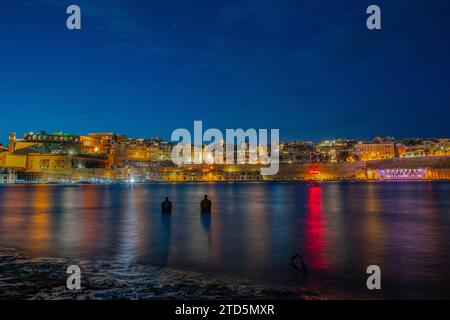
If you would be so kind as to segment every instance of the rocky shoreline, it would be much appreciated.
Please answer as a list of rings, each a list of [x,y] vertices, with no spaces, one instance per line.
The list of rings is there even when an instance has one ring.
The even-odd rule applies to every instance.
[[[165,268],[142,265],[130,265],[118,262],[77,260],[54,258],[32,258],[20,253],[13,249],[0,249],[0,300],[109,300],[113,299],[138,300],[158,299],[162,300],[183,299],[204,300],[227,299],[323,299],[319,292],[311,290],[260,285],[244,281],[235,281],[213,278],[198,273]],[[72,264],[78,265],[82,271],[81,290],[70,290],[66,288],[66,282],[68,275],[65,270]]]

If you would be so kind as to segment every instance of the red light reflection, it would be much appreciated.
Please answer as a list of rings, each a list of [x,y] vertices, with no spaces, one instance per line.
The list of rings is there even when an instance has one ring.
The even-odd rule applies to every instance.
[[[305,242],[305,251],[308,263],[308,265],[314,269],[322,269],[326,267],[329,262],[326,257],[325,254],[327,243],[324,235],[326,230],[325,225],[325,221],[322,210],[322,191],[320,186],[310,186],[307,195],[306,208],[305,233],[306,237]]]

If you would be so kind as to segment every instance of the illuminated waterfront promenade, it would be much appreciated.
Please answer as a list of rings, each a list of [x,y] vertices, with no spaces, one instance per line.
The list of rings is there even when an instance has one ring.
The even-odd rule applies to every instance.
[[[154,181],[169,182],[236,182],[279,181],[328,181],[351,180],[450,180],[450,157],[436,157],[434,158],[412,159],[399,159],[395,161],[384,160],[375,162],[331,163],[281,164],[279,173],[274,176],[262,176],[258,165],[207,166],[203,165],[193,165],[181,167],[172,166],[162,167],[116,169],[92,168],[77,168],[41,170],[26,174],[12,171],[6,171],[0,175],[0,183],[29,182],[89,182],[93,183],[110,182],[128,182],[131,176],[138,182],[150,182]]]

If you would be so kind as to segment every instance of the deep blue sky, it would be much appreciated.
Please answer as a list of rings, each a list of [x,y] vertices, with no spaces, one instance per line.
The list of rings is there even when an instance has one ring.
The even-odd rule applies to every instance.
[[[450,101],[450,1],[400,0],[391,1],[261,0],[157,0],[70,0],[1,0],[0,7],[0,141],[6,143],[8,131],[15,131],[20,135],[27,131],[56,130],[78,133],[113,131],[136,137],[162,136],[169,139],[172,130],[181,127],[192,128],[194,120],[203,120],[205,127],[230,128],[279,128],[283,139],[370,138],[376,135],[401,137],[416,136],[434,136],[449,137]],[[382,10],[382,31],[370,31],[365,28],[366,9],[369,4],[378,4]],[[66,30],[66,7],[76,3],[82,8],[82,31]]]

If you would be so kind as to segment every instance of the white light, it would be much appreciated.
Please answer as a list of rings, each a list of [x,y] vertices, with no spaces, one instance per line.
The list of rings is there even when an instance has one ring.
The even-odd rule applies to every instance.
[[[210,152],[206,153],[205,154],[205,162],[209,164],[211,164],[215,161],[214,160],[212,153],[208,153]]]

